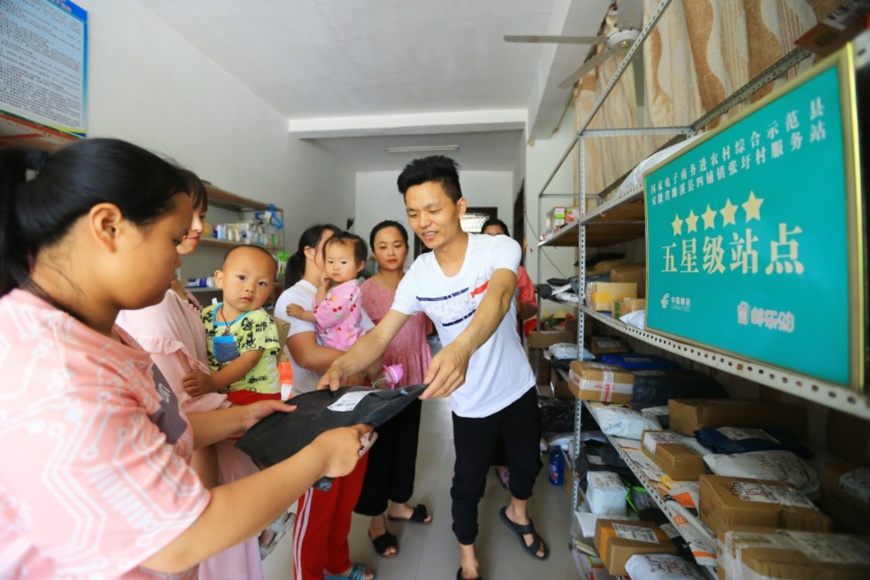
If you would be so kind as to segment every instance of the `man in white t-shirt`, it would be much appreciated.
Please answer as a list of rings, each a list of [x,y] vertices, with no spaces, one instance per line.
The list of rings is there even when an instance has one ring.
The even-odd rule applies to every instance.
[[[485,487],[485,481],[497,442],[502,439],[506,445],[510,474],[511,503],[500,511],[501,520],[517,534],[526,550],[535,558],[546,559],[550,551],[533,528],[525,509],[541,466],[535,380],[517,334],[514,295],[521,250],[517,242],[505,236],[470,235],[462,231],[459,220],[466,210],[455,161],[441,155],[411,161],[398,178],[399,191],[403,194],[410,226],[432,252],[419,256],[400,283],[391,309],[377,326],[331,365],[317,386],[337,389],[343,378],[369,367],[382,353],[410,316],[422,310],[434,323],[444,348],[435,355],[423,381],[428,387],[420,398],[450,396],[456,458],[451,494],[454,532],[461,546],[461,567],[457,578],[477,578],[479,574],[474,542],[478,532],[477,509]]]

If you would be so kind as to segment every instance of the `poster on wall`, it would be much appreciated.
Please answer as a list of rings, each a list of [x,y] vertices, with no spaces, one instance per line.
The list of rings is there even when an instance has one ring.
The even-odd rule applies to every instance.
[[[6,145],[34,139],[37,143],[67,140],[86,136],[87,12],[72,2],[57,0],[1,0],[0,5],[0,139]]]
[[[858,390],[863,389],[863,311],[860,185],[855,173],[858,167],[853,53],[850,46],[744,111],[740,115],[645,174],[648,275],[647,329]]]

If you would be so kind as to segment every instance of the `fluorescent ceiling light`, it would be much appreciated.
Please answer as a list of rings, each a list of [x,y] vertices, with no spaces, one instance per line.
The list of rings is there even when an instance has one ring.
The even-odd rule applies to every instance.
[[[431,146],[416,146],[394,147],[389,147],[384,150],[387,153],[408,153],[429,152],[452,151],[459,150],[459,145],[433,145]]]

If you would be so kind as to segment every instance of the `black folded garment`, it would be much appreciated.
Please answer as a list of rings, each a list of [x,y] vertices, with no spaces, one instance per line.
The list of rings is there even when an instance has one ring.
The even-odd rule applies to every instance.
[[[728,394],[720,384],[707,374],[690,369],[675,369],[671,370],[640,370],[634,371],[634,380],[631,406],[637,411],[648,407],[667,406],[669,399],[696,398],[728,398]]]
[[[314,440],[321,433],[334,428],[365,424],[372,425],[375,429],[399,413],[425,390],[426,386],[421,384],[394,390],[385,390],[369,387],[345,387],[333,392],[328,390],[315,391],[296,396],[286,402],[297,407],[295,411],[288,413],[274,413],[249,429],[236,443],[236,447],[264,466],[269,467],[294,455]],[[317,488],[328,489],[322,479]]]
[[[788,450],[805,459],[812,457],[812,453],[798,441],[786,432],[780,429],[769,427],[758,428],[754,429],[742,427],[738,428],[724,427],[699,429],[693,433],[701,445],[711,449],[714,453],[727,454],[743,453],[757,451],[782,450]]]

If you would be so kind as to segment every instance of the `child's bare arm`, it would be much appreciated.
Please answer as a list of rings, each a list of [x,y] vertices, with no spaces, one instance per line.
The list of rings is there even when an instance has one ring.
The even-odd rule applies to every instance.
[[[254,368],[259,361],[263,354],[263,350],[251,350],[243,353],[237,358],[226,365],[225,367],[213,374],[212,378],[213,388],[214,391],[219,391],[230,386],[234,383],[240,380]],[[194,396],[190,390],[186,389],[189,395]]]
[[[324,276],[321,281],[320,285],[318,286],[317,291],[315,297],[315,304],[318,305],[324,300],[331,286],[332,282],[330,278],[326,276]]]
[[[313,323],[317,322],[313,311],[309,311],[305,310],[297,304],[289,304],[286,310],[287,315],[301,320]]]
[[[185,391],[192,397],[214,392],[217,390],[214,386],[213,377],[212,373],[206,373],[198,370],[194,370],[182,377],[182,385]]]

